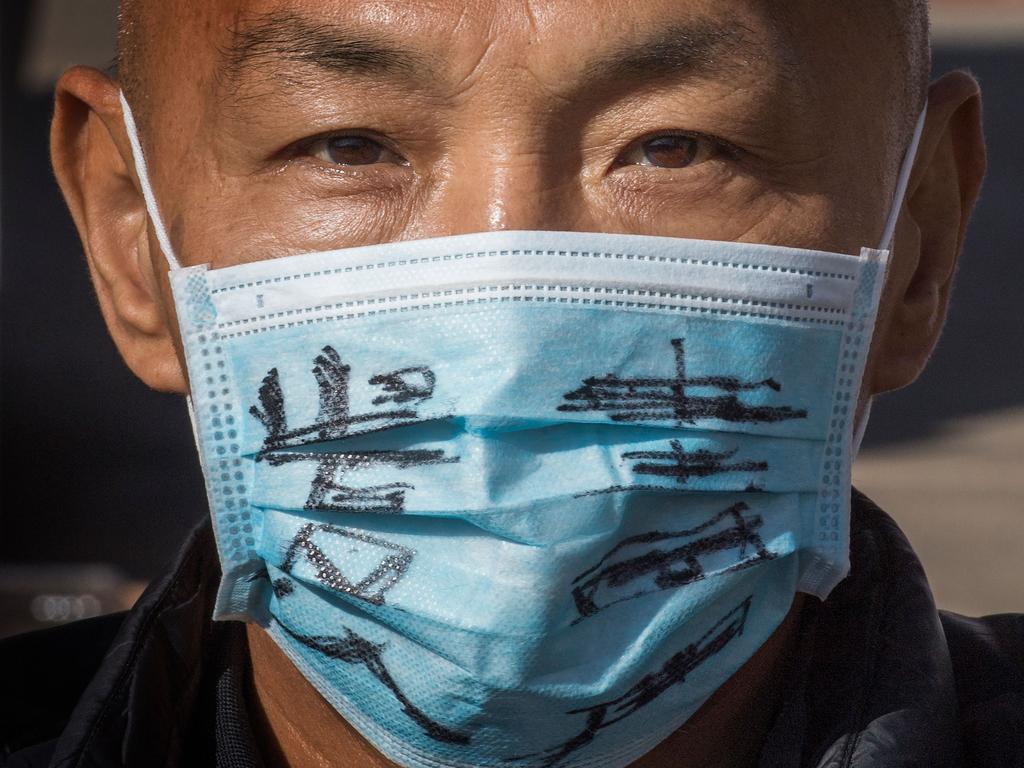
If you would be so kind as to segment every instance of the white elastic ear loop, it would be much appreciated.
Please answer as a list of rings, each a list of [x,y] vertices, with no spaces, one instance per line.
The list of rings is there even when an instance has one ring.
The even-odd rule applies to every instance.
[[[124,121],[130,144],[135,167],[142,189],[148,215],[154,227],[158,242],[171,269],[180,269],[180,264],[175,255],[160,216],[149,178],[147,167],[136,124],[130,107],[122,90],[119,94]],[[186,395],[187,408],[194,440],[201,463],[205,463],[200,443],[195,410],[191,395]],[[203,470],[205,477],[206,469],[204,465]]]
[[[927,114],[927,104],[925,104],[917,121],[916,126],[902,163],[890,211],[888,215],[879,246],[877,250],[888,251],[892,247],[895,231],[902,208],[922,136]],[[852,437],[851,458],[854,459],[858,456],[867,428],[874,398],[868,398],[855,432]]]
[[[892,204],[883,232],[878,250],[890,250],[895,236],[895,231],[902,208],[922,136],[927,113],[927,102],[920,114],[910,143],[905,154],[898,178]]]
[[[130,107],[122,90],[119,95],[124,121],[130,144],[136,171],[141,185],[148,214],[154,227],[158,242],[171,269],[180,269],[180,264],[175,255],[162,221],[153,192],[149,178],[147,167],[136,124]]]
[[[851,460],[855,460],[859,454],[869,421],[874,397],[869,397],[863,410],[860,421],[857,426],[856,431],[853,437],[852,445]]]

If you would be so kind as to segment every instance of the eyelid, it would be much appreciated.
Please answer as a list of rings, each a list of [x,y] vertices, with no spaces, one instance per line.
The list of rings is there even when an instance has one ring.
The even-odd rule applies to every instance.
[[[650,133],[641,139],[645,141],[665,135],[679,136],[683,136],[697,140],[706,142],[711,145],[717,150],[731,156],[739,156],[744,152],[736,145],[718,136],[698,131],[673,130]]]
[[[739,160],[744,155],[743,150],[730,142],[713,135],[697,131],[677,129],[665,129],[648,132],[629,143],[618,155],[612,169],[634,164],[621,162],[621,158],[631,151],[647,142],[663,137],[682,137],[701,142],[712,149],[713,155],[702,162],[722,156],[730,160]],[[683,169],[658,169],[662,170],[685,170]]]
[[[316,159],[313,152],[317,144],[340,138],[355,137],[366,139],[379,144],[382,148],[396,157],[400,161],[392,164],[406,166],[410,163],[388,138],[369,130],[359,129],[342,129],[329,131],[312,137],[306,138],[294,143],[288,155],[292,158],[306,157]]]

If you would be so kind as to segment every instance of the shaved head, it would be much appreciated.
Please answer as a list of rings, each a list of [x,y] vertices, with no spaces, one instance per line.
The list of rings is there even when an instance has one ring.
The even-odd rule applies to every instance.
[[[818,0],[814,12],[824,38],[849,48],[849,55],[842,58],[849,68],[844,75],[851,79],[863,77],[872,71],[885,77],[886,87],[877,94],[878,100],[871,106],[877,113],[882,112],[893,121],[902,144],[906,144],[925,102],[931,71],[931,60],[928,0],[867,0],[850,4],[841,0]],[[800,22],[800,15],[806,15],[804,3],[803,2],[769,2],[780,22],[812,34],[815,30]],[[825,30],[830,26],[829,19],[842,40],[835,40]]]

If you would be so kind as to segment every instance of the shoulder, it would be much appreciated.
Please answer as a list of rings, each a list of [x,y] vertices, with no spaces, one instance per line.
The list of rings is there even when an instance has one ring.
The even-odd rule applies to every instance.
[[[82,693],[96,674],[125,617],[124,612],[87,619],[58,627],[18,635],[0,640],[0,699],[0,764],[19,765],[45,765],[58,737],[64,729]]]
[[[1015,761],[1024,756],[1024,614],[1006,614],[974,618],[942,611],[940,615],[949,650],[955,678],[965,750],[971,757],[971,765],[1018,765]]]
[[[188,537],[171,567],[152,582],[128,613],[105,616],[6,639],[0,643],[0,767],[21,768],[59,764],[148,764],[137,755],[151,752],[156,734],[168,744],[174,733],[187,728],[191,715],[201,710],[199,678],[215,646],[208,643],[212,633],[210,617],[219,579],[219,568],[208,519],[203,521]],[[174,702],[173,714],[168,712],[167,702]]]

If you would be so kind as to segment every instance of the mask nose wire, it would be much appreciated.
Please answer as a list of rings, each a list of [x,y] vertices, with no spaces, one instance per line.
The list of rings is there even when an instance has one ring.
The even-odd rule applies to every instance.
[[[879,245],[877,250],[890,250],[895,236],[895,231],[905,198],[910,178],[921,140],[927,114],[927,104],[925,104],[918,118],[913,135],[904,157],[898,178],[891,206]]]
[[[119,95],[124,121],[130,144],[136,172],[140,182],[148,215],[153,225],[158,242],[169,265],[172,270],[180,269],[181,267],[172,247],[161,217],[158,208],[149,178],[148,171],[137,128],[131,109],[125,97],[124,92],[120,90]]]

